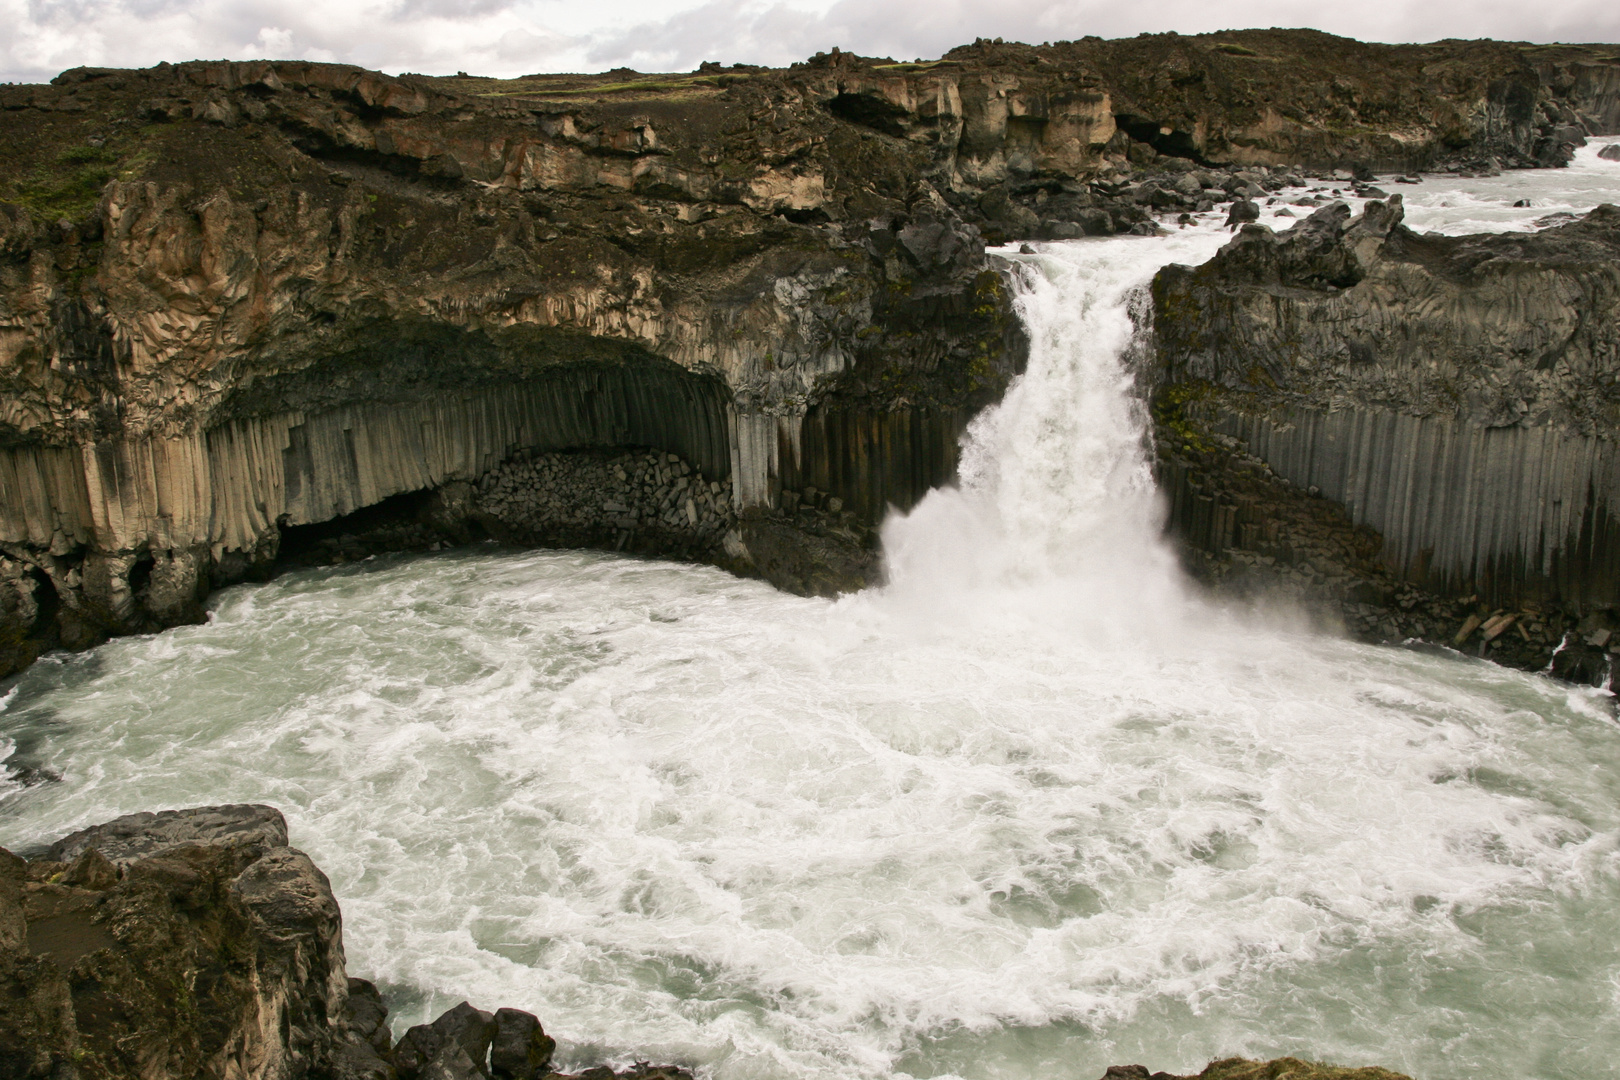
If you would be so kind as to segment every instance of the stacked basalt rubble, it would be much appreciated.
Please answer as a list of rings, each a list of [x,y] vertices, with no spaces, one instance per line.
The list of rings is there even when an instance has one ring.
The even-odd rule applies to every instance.
[[[473,513],[489,517],[510,537],[557,546],[601,546],[609,541],[621,550],[634,538],[672,552],[702,553],[720,547],[725,533],[736,524],[730,480],[710,480],[676,454],[649,450],[636,453],[558,452],[520,455],[482,478],[476,485]]]

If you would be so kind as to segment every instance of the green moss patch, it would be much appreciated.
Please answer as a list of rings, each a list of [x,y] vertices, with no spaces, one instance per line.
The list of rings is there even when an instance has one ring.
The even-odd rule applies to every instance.
[[[14,179],[5,195],[6,200],[24,207],[47,220],[69,219],[78,220],[94,209],[104,186],[118,174],[119,155],[107,148],[84,145],[73,147],[57,155],[52,162]]]

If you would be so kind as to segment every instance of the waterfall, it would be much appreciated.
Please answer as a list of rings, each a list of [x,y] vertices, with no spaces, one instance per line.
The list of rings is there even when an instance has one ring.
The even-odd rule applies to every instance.
[[[1167,261],[1205,259],[1224,237],[1205,229],[1156,242],[1120,240],[1044,245],[1038,254],[1010,256],[1017,306],[1032,342],[1027,370],[999,403],[974,420],[965,439],[958,487],[935,490],[907,515],[891,518],[883,533],[891,601],[940,613],[945,608],[1025,612],[1109,637],[1126,630],[1164,631],[1164,621],[1183,618],[1190,602],[1171,551],[1161,537],[1162,509],[1153,483],[1148,415],[1126,360],[1138,331],[1130,308],[1156,270]]]

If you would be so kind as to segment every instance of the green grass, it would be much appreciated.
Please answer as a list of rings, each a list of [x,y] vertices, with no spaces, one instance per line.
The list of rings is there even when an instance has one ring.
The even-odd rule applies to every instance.
[[[33,172],[14,180],[5,198],[48,220],[78,220],[95,207],[106,184],[116,176],[120,155],[105,147],[86,146],[73,147],[57,155],[50,166],[37,167]]]

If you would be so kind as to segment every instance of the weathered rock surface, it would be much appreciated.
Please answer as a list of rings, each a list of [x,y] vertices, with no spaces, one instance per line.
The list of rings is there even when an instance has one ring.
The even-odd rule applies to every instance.
[[[797,491],[819,469],[858,513],[870,444],[840,444],[844,460],[802,459],[805,414],[823,429],[953,428],[997,395],[1021,361],[1020,333],[977,231],[949,207],[906,145],[828,112],[785,76],[723,87],[713,76],[631,93],[569,93],[566,81],[498,90],[317,64],[169,65],[143,72],[72,71],[51,86],[0,91],[0,231],[0,665],[10,671],[41,649],[198,619],[209,587],[273,567],[282,530],[344,517],[394,496],[479,480],[520,451],[648,448],[676,454],[731,490],[732,512],[771,507],[785,482]],[[950,477],[955,453],[907,470],[932,486]]]
[[[637,555],[709,563],[805,595],[835,596],[875,582],[878,568],[878,533],[837,497],[808,485],[801,491],[783,490],[775,507],[737,512],[730,482],[710,480],[677,455],[651,451],[578,451],[518,454],[473,484],[454,482],[416,496],[401,496],[341,518],[282,532],[277,566],[342,564],[385,552],[424,552],[488,537],[509,545],[599,548]]]
[[[1620,209],[1604,205],[1577,222],[1535,233],[1461,237],[1415,234],[1403,226],[1398,195],[1353,219],[1344,204],[1329,204],[1283,234],[1252,224],[1203,267],[1167,267],[1154,281],[1162,459],[1179,532],[1218,561],[1284,558],[1294,575],[1307,553],[1336,568],[1338,601],[1371,606],[1344,612],[1363,633],[1480,643],[1508,661],[1541,668],[1570,634],[1594,634],[1620,603],[1620,541],[1612,515],[1620,502],[1620,471],[1613,442],[1620,418]],[[1253,494],[1262,474],[1342,506],[1345,525],[1325,547],[1278,540],[1275,500]],[[1466,623],[1474,615],[1514,617],[1483,642]]]
[[[1264,1062],[1237,1058],[1233,1058],[1212,1062],[1198,1074],[1182,1076],[1161,1072],[1152,1072],[1140,1065],[1109,1067],[1101,1080],[1411,1080],[1405,1076],[1377,1067],[1348,1068],[1306,1061],[1289,1057]]]
[[[288,846],[287,825],[281,813],[270,807],[246,804],[131,814],[71,834],[53,843],[45,854],[46,860],[70,864],[87,850],[93,850],[116,866],[125,866],[179,844],[191,843],[218,846],[255,845],[268,849]]]
[[[344,1034],[340,1023],[346,994],[339,910],[325,877],[304,854],[286,846],[285,823],[268,807],[216,807],[161,815],[135,815],[66,838],[32,863],[0,852],[0,996],[0,1075],[8,1077],[277,1078],[315,1076]]]

